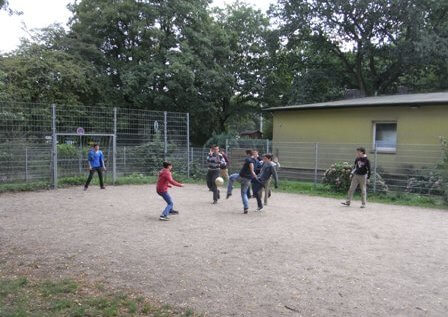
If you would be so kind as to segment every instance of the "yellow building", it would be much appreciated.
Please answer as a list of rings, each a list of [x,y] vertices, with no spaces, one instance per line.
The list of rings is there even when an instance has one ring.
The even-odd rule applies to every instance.
[[[448,137],[448,92],[440,93],[412,94],[362,98],[312,104],[289,106],[267,109],[273,113],[273,151],[280,159],[285,167],[308,170],[313,169],[325,170],[332,162],[352,159],[354,150],[357,146],[363,146],[367,148],[371,156],[375,156],[383,169],[392,170],[397,174],[404,173],[404,168],[417,170],[428,168],[435,164],[440,157],[440,136]]]

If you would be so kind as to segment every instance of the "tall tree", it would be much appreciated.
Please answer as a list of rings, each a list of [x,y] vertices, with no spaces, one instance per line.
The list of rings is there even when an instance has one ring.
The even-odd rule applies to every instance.
[[[424,64],[433,51],[435,43],[443,43],[442,46],[446,47],[446,34],[437,31],[432,18],[436,16],[439,21],[437,25],[446,21],[442,17],[446,17],[448,6],[446,2],[427,0],[317,0],[302,1],[279,0],[278,5],[273,8],[273,15],[280,23],[283,35],[287,37],[288,47],[295,47],[304,42],[319,46],[333,56],[339,59],[350,76],[352,86],[358,88],[366,95],[382,94],[393,91],[400,78],[408,69],[420,64]],[[424,40],[430,37],[434,41],[432,45]]]

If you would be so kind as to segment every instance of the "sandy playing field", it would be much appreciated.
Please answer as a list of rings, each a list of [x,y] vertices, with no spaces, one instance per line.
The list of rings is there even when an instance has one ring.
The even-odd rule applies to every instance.
[[[61,189],[56,191],[4,194],[0,196],[0,260],[10,265],[33,266],[42,273],[58,276],[83,276],[93,280],[105,280],[115,288],[131,288],[169,304],[191,308],[208,316],[448,316],[448,211],[373,204],[363,211],[357,202],[350,208],[341,207],[338,200],[281,193],[275,193],[264,213],[253,212],[257,204],[251,199],[251,213],[243,215],[238,189],[229,200],[222,199],[218,205],[210,205],[212,195],[204,186],[188,185],[184,188],[170,190],[180,213],[169,222],[161,222],[157,219],[164,204],[153,186],[130,186],[110,187],[104,192],[93,186],[87,193],[80,188]]]

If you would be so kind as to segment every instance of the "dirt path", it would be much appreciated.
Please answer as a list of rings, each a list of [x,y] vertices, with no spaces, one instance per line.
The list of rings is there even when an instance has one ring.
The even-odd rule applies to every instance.
[[[337,200],[299,195],[275,193],[264,213],[243,214],[238,192],[229,200],[222,200],[219,205],[211,206],[211,195],[204,186],[188,185],[184,188],[171,191],[180,214],[167,223],[157,221],[164,202],[154,194],[154,186],[131,186],[109,187],[105,192],[93,187],[87,192],[74,188],[43,192],[0,195],[0,261],[20,265],[35,265],[42,271],[63,276],[82,274],[92,279],[106,280],[116,287],[129,287],[173,305],[190,307],[209,316],[448,316],[448,213],[444,211],[373,204],[363,211],[355,205],[349,209],[339,206]],[[250,201],[253,211],[256,202]]]

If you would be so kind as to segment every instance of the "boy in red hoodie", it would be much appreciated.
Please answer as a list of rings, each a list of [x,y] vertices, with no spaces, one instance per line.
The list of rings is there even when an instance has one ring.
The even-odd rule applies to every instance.
[[[168,192],[168,188],[172,188],[171,184],[172,185],[180,187],[184,186],[180,183],[176,182],[172,177],[171,171],[172,169],[172,164],[168,162],[163,162],[163,169],[159,172],[159,176],[157,184],[157,193],[162,196],[165,201],[167,205],[159,219],[162,221],[167,221],[169,220],[168,216],[171,212],[171,214],[178,214],[178,212],[173,209],[173,202]]]

